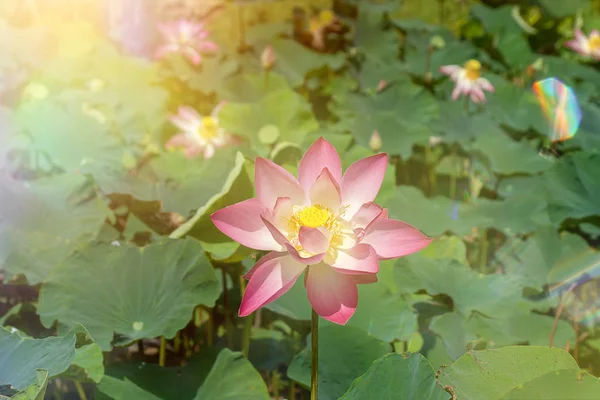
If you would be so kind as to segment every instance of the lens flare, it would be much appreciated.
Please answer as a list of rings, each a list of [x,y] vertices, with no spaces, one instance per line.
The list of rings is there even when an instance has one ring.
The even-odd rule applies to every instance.
[[[582,113],[576,97],[572,89],[557,78],[550,78],[538,81],[533,84],[533,90],[539,101],[544,114],[550,125],[550,138],[552,142],[563,141],[567,140],[574,136],[578,129],[581,121]]]

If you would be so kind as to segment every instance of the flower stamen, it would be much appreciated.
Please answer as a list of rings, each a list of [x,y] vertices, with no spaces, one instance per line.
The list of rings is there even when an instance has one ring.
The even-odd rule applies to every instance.
[[[478,61],[473,59],[468,61],[464,64],[465,74],[468,79],[472,81],[476,80],[480,77],[481,73],[481,63]]]

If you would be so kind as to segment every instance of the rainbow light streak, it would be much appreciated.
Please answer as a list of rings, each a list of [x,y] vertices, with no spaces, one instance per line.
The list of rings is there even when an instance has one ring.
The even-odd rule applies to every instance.
[[[551,297],[559,296],[565,292],[574,284],[578,287],[600,276],[600,256],[595,252],[584,252],[575,259],[572,258],[566,259],[553,268],[553,270],[560,270],[562,266],[567,267],[576,263],[583,266],[574,270],[575,271],[555,284],[550,286],[549,291],[550,298]]]
[[[550,78],[538,81],[533,84],[533,90],[537,97],[545,116],[549,122],[552,130],[551,135],[551,141],[554,142],[567,140],[574,136],[578,129],[581,121],[582,113],[576,97],[572,89],[557,78]]]

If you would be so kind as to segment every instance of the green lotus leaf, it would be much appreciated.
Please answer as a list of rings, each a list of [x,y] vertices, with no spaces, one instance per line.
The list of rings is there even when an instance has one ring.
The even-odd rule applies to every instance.
[[[280,132],[279,141],[301,144],[307,134],[317,129],[318,125],[311,111],[309,103],[299,94],[289,89],[280,89],[282,90],[271,91],[257,101],[249,103],[227,103],[220,113],[220,121],[225,129],[235,134],[246,137],[256,149],[260,148],[259,131],[266,125],[274,125]]]
[[[201,304],[212,306],[219,295],[221,290],[213,268],[207,260],[199,243],[192,239],[170,240],[140,248],[127,245],[95,245],[76,253],[58,267],[45,283],[40,294],[38,313],[44,325],[51,326],[56,319],[67,326],[79,322],[85,324],[95,342],[105,351],[110,350],[114,332],[118,335],[120,344],[144,338],[163,336],[171,338],[187,324],[196,305]],[[140,282],[141,276],[146,281]]]
[[[1,179],[0,202],[2,206],[0,213],[0,261],[8,279],[22,273],[30,284],[41,283],[53,269],[78,248],[96,237],[107,216],[108,209],[102,200],[90,193],[85,187],[87,181],[84,177],[71,174],[61,174],[26,184],[21,181],[14,181],[8,178]]]
[[[518,285],[518,280],[511,277],[499,274],[482,275],[456,260],[440,259],[439,260],[427,258],[417,253],[403,258],[397,261],[394,277],[397,286],[402,293],[413,293],[419,290],[424,290],[431,295],[444,294],[451,297],[455,307],[463,316],[468,316],[475,311],[485,315],[498,318],[514,313],[513,308],[522,300],[521,289]],[[467,287],[460,282],[471,282]]]
[[[379,131],[383,146],[389,154],[398,154],[404,158],[410,157],[414,144],[424,144],[428,142],[430,134],[428,124],[438,117],[439,113],[438,105],[432,96],[420,87],[410,83],[395,85],[373,96],[367,96],[355,94],[349,94],[343,98],[337,99],[351,119],[351,131],[358,144],[368,148],[370,138],[374,131]]]
[[[504,399],[512,390],[549,373],[554,373],[564,370],[579,370],[576,362],[567,352],[561,349],[535,346],[510,346],[505,348],[477,351],[470,351],[448,366],[442,369],[438,375],[438,380],[440,384],[446,387],[458,398],[466,400],[484,399],[489,400]]]
[[[542,346],[548,344],[550,332],[554,323],[554,317],[520,310],[515,310],[514,314],[501,318],[490,318],[476,314],[467,319],[456,312],[442,314],[433,318],[430,325],[430,329],[441,337],[444,347],[453,360],[465,354],[468,343],[477,340],[484,340],[488,348],[492,348],[525,343],[532,346]],[[573,343],[575,339],[575,332],[568,322],[560,320],[556,328],[554,339],[554,345],[559,348],[563,348],[569,343]]]
[[[43,369],[36,369],[36,382],[32,384],[23,390],[14,395],[9,398],[12,400],[44,400],[47,387],[48,383],[48,371]]]
[[[0,327],[0,351],[4,356],[0,361],[0,386],[9,385],[18,390],[22,390],[31,385],[40,384],[38,370],[46,370],[46,378],[56,376],[66,371],[77,357],[77,350],[82,346],[93,345],[86,329],[77,324],[62,337],[49,337],[42,339],[29,338],[16,331],[11,331]],[[98,353],[81,367],[89,367],[93,370],[102,366],[102,354]],[[98,371],[95,375],[99,380],[102,374]]]
[[[548,373],[525,383],[521,386],[514,388],[501,399],[503,400],[532,399],[537,399],[560,400],[566,398],[577,400],[592,400],[600,397],[600,380],[594,376],[577,368],[572,368]]]
[[[223,349],[219,354],[211,370],[197,392],[195,399],[200,400],[206,399],[223,400],[238,398],[242,398],[250,400],[268,400],[270,397],[266,386],[262,378],[252,365],[241,353],[233,352],[228,349]]]
[[[600,214],[600,205],[597,200],[600,196],[600,185],[598,185],[598,171],[600,167],[600,154],[593,152],[579,152],[562,158],[545,174],[548,202],[549,206],[548,210],[553,223],[558,224],[569,217],[577,219]]]
[[[373,362],[365,374],[355,380],[352,385],[339,400],[356,400],[368,398],[375,398],[383,400],[414,400],[418,399],[427,400],[447,400],[449,394],[436,384],[435,374],[430,364],[425,357],[419,354],[412,354],[407,357],[397,354],[389,354]]]

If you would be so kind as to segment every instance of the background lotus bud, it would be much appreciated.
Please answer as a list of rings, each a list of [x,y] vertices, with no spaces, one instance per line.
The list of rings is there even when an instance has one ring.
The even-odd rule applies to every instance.
[[[269,70],[274,66],[276,59],[274,51],[272,46],[267,46],[263,51],[261,55],[261,63],[263,68],[267,70]]]
[[[376,152],[380,150],[382,146],[382,140],[377,130],[375,130],[371,136],[370,140],[369,141],[369,145],[372,150]]]

